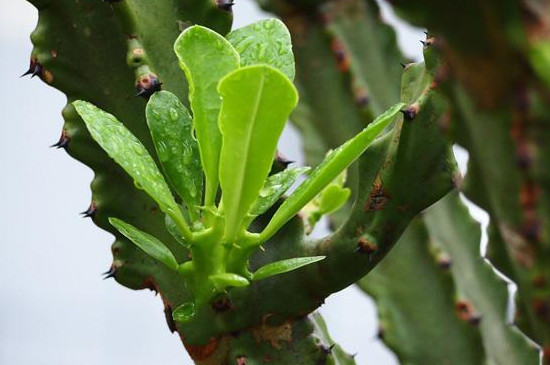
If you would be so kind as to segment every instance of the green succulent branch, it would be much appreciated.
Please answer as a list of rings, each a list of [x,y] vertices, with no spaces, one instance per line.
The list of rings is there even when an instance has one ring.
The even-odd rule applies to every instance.
[[[542,346],[548,346],[546,267],[545,123],[547,92],[547,4],[543,1],[468,1],[453,5],[427,0],[413,4],[391,1],[403,17],[429,29],[424,64],[404,64],[391,29],[381,21],[377,3],[370,0],[313,1],[262,0],[263,7],[277,13],[289,28],[271,19],[230,32],[232,1],[172,0],[166,2],[82,0],[78,2],[34,0],[41,17],[32,38],[34,45],[29,72],[66,93],[69,103],[63,112],[65,123],[58,145],[94,170],[92,203],[86,212],[99,226],[114,233],[113,263],[107,275],[133,289],[151,288],[161,293],[170,330],[177,331],[194,360],[203,364],[308,363],[354,363],[354,359],[333,344],[320,317],[314,312],[327,296],[361,279],[362,285],[377,296],[386,339],[404,363],[440,363],[452,359],[458,363],[535,363],[538,351],[502,319],[506,292],[487,266],[474,263],[477,232],[455,195],[447,198],[420,218],[415,217],[457,187],[491,214],[489,257],[493,263],[518,284],[518,325]],[[288,115],[304,135],[307,159],[314,169],[277,167],[276,144]],[[424,302],[453,335],[445,338],[435,326],[419,326],[396,317],[423,318],[414,305],[432,284],[442,296]],[[322,239],[310,239],[305,232],[303,218],[311,225],[323,214],[330,214],[334,233]],[[471,156],[468,176],[460,183],[450,144],[455,141],[467,147]],[[402,285],[406,277],[391,262],[426,280]],[[362,280],[388,254],[412,221],[396,251],[371,275]],[[449,256],[456,266],[442,272],[440,258]],[[467,252],[452,243],[462,237],[474,248]],[[307,177],[293,193],[283,196],[301,174]],[[442,344],[435,349],[418,340],[431,336]],[[477,272],[476,278],[462,275],[467,269]],[[452,219],[465,224],[453,227]],[[347,182],[340,180],[347,169]]]

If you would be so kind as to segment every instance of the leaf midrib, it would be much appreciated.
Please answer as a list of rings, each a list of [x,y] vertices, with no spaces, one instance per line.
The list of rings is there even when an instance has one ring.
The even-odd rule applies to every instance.
[[[248,131],[245,139],[247,148],[246,146],[244,157],[244,162],[241,166],[239,173],[239,185],[237,190],[238,192],[238,203],[233,210],[233,218],[240,209],[242,204],[242,195],[245,177],[246,167],[248,163],[248,157],[250,149],[250,142],[254,131],[256,127],[257,122],[256,122],[260,104],[265,84],[265,79],[266,77],[265,72],[262,72],[261,78],[259,82],[259,90],[256,95],[254,110],[249,121],[252,121],[251,126]],[[241,222],[232,222],[235,224]]]

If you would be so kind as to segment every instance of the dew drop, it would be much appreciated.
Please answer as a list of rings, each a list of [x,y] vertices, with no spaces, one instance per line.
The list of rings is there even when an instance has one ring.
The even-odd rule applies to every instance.
[[[170,112],[170,117],[172,121],[177,121],[179,116],[177,111],[175,110],[177,109],[171,108],[170,107],[169,114]]]
[[[157,152],[158,156],[161,161],[167,161],[169,158],[169,154],[166,145],[163,141],[159,141],[157,144]]]

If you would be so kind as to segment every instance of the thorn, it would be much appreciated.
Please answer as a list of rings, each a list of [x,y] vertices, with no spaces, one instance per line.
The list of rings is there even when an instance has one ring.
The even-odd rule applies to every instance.
[[[357,247],[355,251],[355,252],[363,254],[366,254],[369,261],[372,261],[372,257],[377,253],[378,248],[376,244],[371,242],[367,239],[363,237],[361,237],[358,241]]]
[[[474,326],[479,326],[480,322],[481,324],[482,316],[480,315],[473,315],[469,318],[468,322]]]
[[[31,74],[31,78],[37,76],[41,77],[43,72],[43,66],[34,58],[32,58],[30,62],[29,69],[23,74],[19,77],[23,77]]]
[[[402,62],[400,62],[400,66],[401,65],[403,69],[407,68],[408,65]]]
[[[136,88],[137,92],[136,96],[140,96],[147,99],[155,92],[161,90],[162,83],[160,82],[155,74],[148,74],[141,77],[136,84]]]
[[[66,130],[63,130],[59,139],[56,143],[50,146],[51,148],[55,148],[54,147],[58,149],[63,148],[67,148],[70,142],[70,138]]]
[[[231,12],[234,5],[234,0],[217,0],[217,7],[228,12]]]
[[[322,344],[321,343],[320,348],[321,352],[326,355],[330,355],[332,354],[332,350],[335,346],[337,344],[333,344],[329,346],[328,347]]]
[[[385,335],[385,331],[383,327],[381,326],[379,326],[376,336],[379,340],[383,340]]]
[[[285,169],[291,164],[295,162],[296,161],[289,160],[283,155],[278,151],[277,152],[275,160],[279,164]]]
[[[413,104],[400,111],[404,116],[404,119],[408,121],[412,121],[416,116],[418,112],[419,106],[418,108],[418,104]]]
[[[95,203],[93,202],[92,201],[88,208],[84,211],[80,213],[83,217],[84,218],[93,218],[95,215],[97,211],[97,207]]]
[[[452,262],[451,258],[447,256],[443,256],[438,259],[438,266],[443,270],[449,270],[452,264]]]
[[[103,280],[105,280],[110,278],[114,278],[116,274],[117,269],[116,268],[113,264],[107,271],[102,273],[103,277],[104,275]]]

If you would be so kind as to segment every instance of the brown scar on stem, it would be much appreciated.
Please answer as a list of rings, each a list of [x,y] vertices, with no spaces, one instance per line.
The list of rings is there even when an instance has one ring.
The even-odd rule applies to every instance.
[[[280,341],[284,341],[290,343],[292,338],[292,324],[290,320],[286,320],[280,325],[275,326],[271,326],[267,324],[267,320],[273,315],[267,314],[263,316],[261,324],[251,329],[253,337],[257,343],[264,342],[269,342],[272,347],[280,351],[281,347]]]
[[[365,211],[376,211],[384,209],[389,202],[391,197],[384,189],[380,177],[378,176],[373,184],[373,188],[370,193],[364,208]]]
[[[530,270],[533,266],[535,261],[533,248],[530,246],[523,236],[507,225],[505,224],[499,224],[499,230],[503,238],[509,249],[514,260],[521,266]]]

